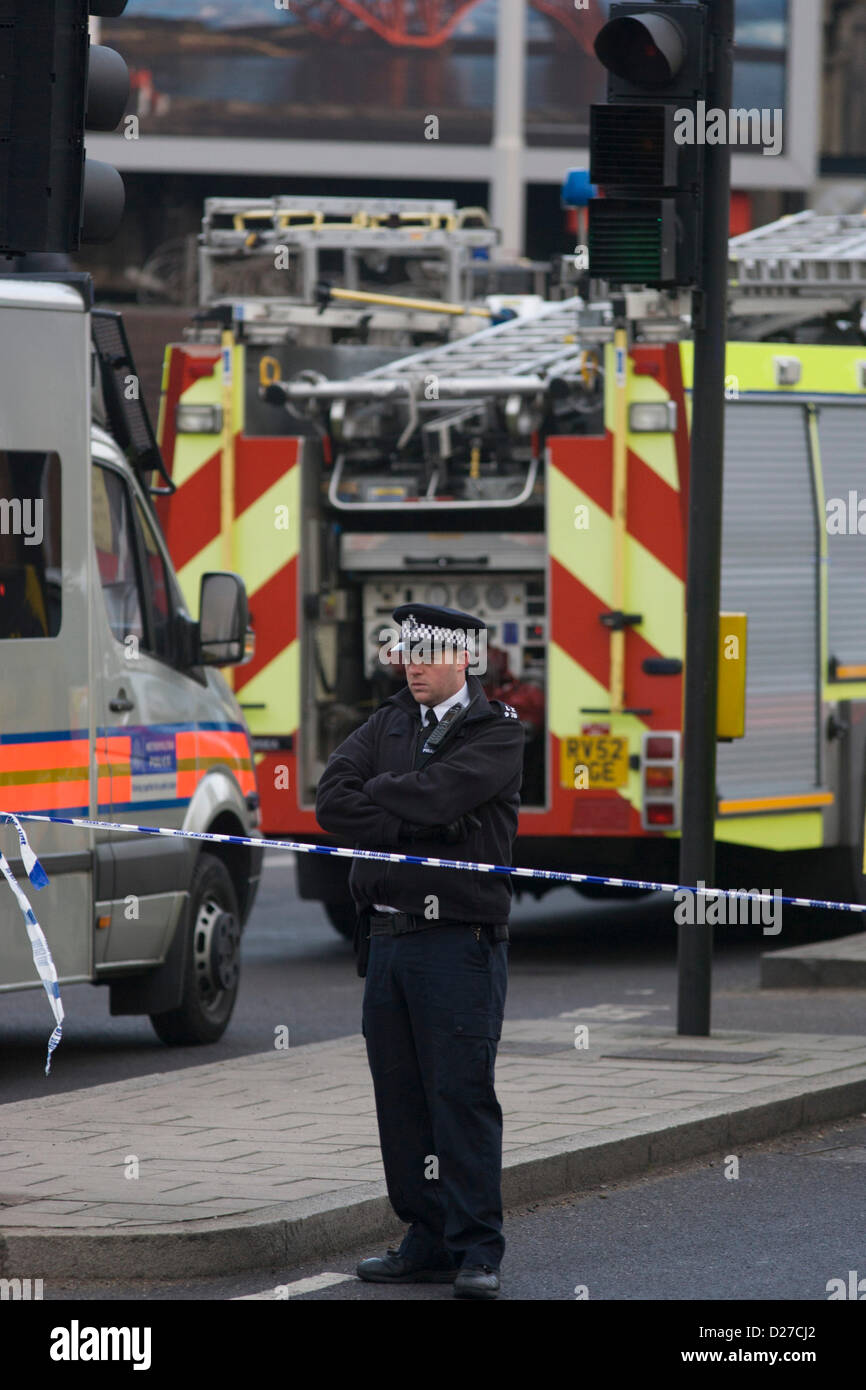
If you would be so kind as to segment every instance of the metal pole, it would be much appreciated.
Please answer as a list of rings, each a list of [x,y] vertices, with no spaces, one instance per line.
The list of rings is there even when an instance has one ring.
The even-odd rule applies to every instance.
[[[702,288],[694,294],[694,379],[691,448],[686,622],[684,761],[680,882],[686,885],[713,884],[715,875],[716,735],[723,479],[725,362],[727,330],[727,289],[731,148],[728,143],[706,146],[703,199]],[[678,1033],[707,1037],[710,1032],[713,926],[682,924],[678,935]],[[706,0],[715,56],[708,83],[707,109],[731,110],[734,0]]]
[[[329,299],[381,305],[453,316],[473,316],[490,319],[493,311],[485,308],[459,303],[450,303],[438,300],[417,299],[374,292],[361,291],[354,286],[344,288],[328,287]],[[353,262],[356,260],[353,252]]]
[[[493,155],[493,175],[491,181],[491,221],[501,231],[501,255],[507,259],[515,259],[523,254],[525,231],[523,164],[525,105],[526,0],[498,0]]]

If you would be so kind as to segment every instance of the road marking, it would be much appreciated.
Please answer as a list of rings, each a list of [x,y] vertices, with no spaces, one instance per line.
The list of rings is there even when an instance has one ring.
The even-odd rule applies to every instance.
[[[625,1005],[604,1003],[560,1013],[558,1017],[562,1019],[586,1019],[602,1022],[618,1023],[648,1016],[653,1013],[670,1011],[670,1006],[661,1004]]]
[[[259,1292],[234,1298],[229,1301],[268,1300],[282,1300],[292,1298],[351,1280],[355,1280],[357,1276],[343,1273],[324,1272],[319,1275],[276,1286]]]

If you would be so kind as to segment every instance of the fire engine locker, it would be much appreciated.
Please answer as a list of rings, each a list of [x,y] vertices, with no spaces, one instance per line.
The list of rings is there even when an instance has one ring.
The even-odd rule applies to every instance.
[[[807,412],[803,402],[775,402],[733,401],[727,406],[723,516],[722,609],[748,614],[747,713],[745,739],[718,748],[717,781],[722,799],[808,793],[819,784],[820,701],[817,508],[810,455]]]

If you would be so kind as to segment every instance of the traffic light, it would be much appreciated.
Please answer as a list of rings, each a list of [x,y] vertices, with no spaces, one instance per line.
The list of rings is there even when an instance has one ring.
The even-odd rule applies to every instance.
[[[698,136],[698,104],[706,94],[711,42],[706,5],[695,0],[646,1],[642,3],[613,3],[609,20],[595,37],[595,53],[609,72],[607,103],[590,107],[590,177],[605,193],[589,205],[589,274],[613,285],[631,284],[652,287],[697,287],[701,274],[701,187],[704,147]]]
[[[129,74],[124,60],[113,50],[89,43],[89,16],[117,17],[124,12],[126,0],[0,0],[0,254],[76,251],[82,242],[107,241],[117,233],[124,208],[124,185],[118,172],[107,164],[84,158],[85,130],[114,130],[123,115],[129,92]]]

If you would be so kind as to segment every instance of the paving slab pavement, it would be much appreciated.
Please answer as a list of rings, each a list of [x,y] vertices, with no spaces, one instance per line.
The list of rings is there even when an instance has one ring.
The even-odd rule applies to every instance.
[[[835,939],[763,953],[761,957],[760,984],[762,988],[777,989],[841,988],[846,989],[866,988],[866,931]]]
[[[0,1106],[0,1276],[57,1279],[177,1279],[291,1266],[368,1241],[373,1254],[402,1231],[387,1201],[365,1045],[360,1035],[284,1050],[277,1050]],[[721,1031],[706,1039],[683,1038],[646,1020],[643,1011],[595,1007],[544,1019],[506,1020],[497,1063],[497,1091],[505,1114],[503,1192],[506,1207],[573,1193],[689,1157],[736,1152],[738,1147],[812,1124],[866,1113],[866,1037]]]

